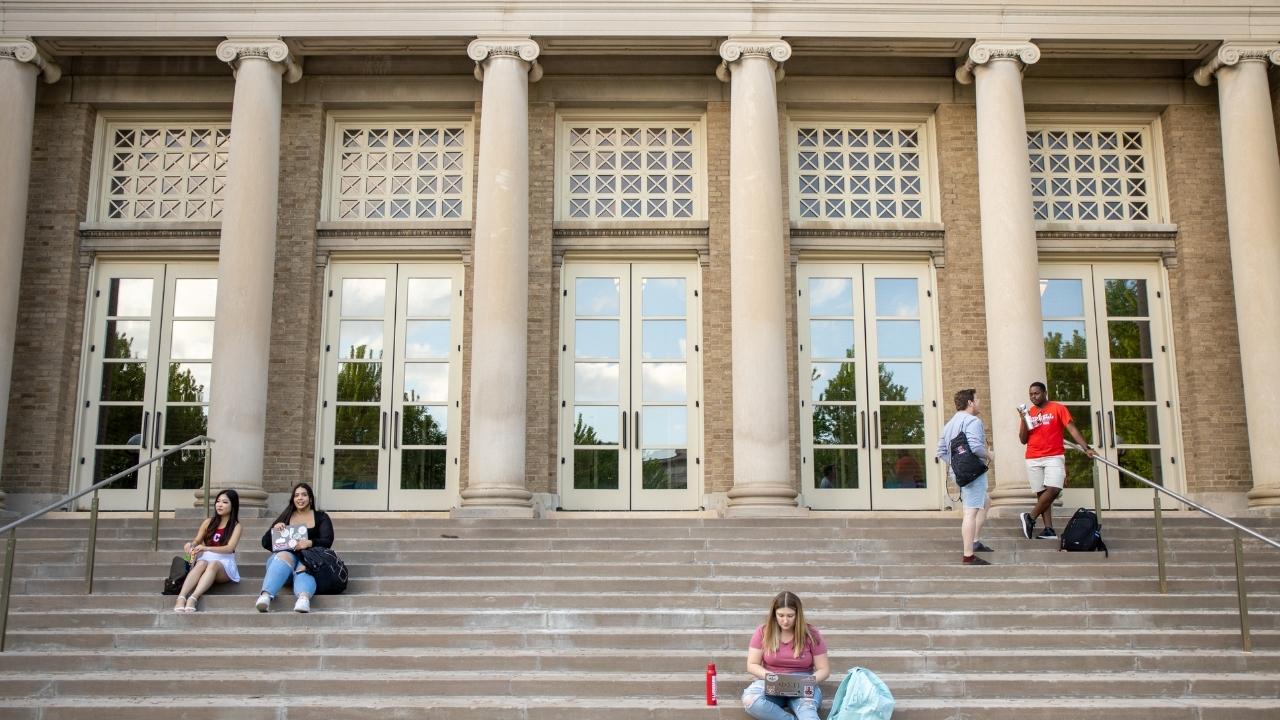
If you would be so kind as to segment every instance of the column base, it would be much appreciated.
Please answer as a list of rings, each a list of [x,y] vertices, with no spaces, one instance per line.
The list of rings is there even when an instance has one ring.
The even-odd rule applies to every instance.
[[[767,483],[753,484],[735,487],[727,493],[728,503],[724,513],[724,517],[801,517],[808,514],[808,509],[797,507],[797,491],[789,485]]]
[[[1252,488],[1247,494],[1250,511],[1264,510],[1269,512],[1274,511],[1280,514],[1280,486],[1265,486]]]
[[[1036,497],[1029,487],[1017,488],[998,488],[990,492],[991,508],[989,512],[989,517],[1012,517],[1023,511],[1028,511],[1035,503]]]
[[[461,505],[450,511],[451,517],[490,517],[531,518],[535,517],[531,493],[523,487],[513,486],[487,486],[469,487],[461,492]]]
[[[473,505],[469,506],[456,507],[450,510],[450,519],[500,518],[507,519],[535,519],[536,514],[532,506],[521,507],[517,506],[479,506]]]

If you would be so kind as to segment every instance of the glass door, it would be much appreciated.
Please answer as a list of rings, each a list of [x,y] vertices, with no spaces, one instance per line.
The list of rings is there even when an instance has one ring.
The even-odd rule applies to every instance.
[[[458,467],[458,428],[460,409],[462,276],[459,266],[442,264],[350,263],[332,266],[328,296],[323,395],[320,420],[322,447],[319,460],[320,492],[329,506],[345,510],[445,510],[456,505]]]
[[[567,509],[620,510],[680,510],[700,507],[700,428],[697,267],[686,264],[641,263],[567,264],[564,278],[563,351],[561,436],[562,506]]]
[[[206,432],[212,360],[212,344],[217,283],[215,263],[105,263],[96,268],[85,357],[86,376],[80,421],[80,450],[77,466],[77,484],[83,488],[151,457],[168,448]],[[161,508],[168,509],[189,505],[203,481],[204,445],[197,445],[161,460]],[[115,482],[99,494],[103,510],[142,510],[150,507],[156,464]]]
[[[932,459],[936,443],[937,391],[930,279],[927,266],[910,264],[805,263],[798,266],[799,381],[801,402],[802,488],[806,504],[815,509],[921,509],[937,507],[939,471]]]
[[[1177,476],[1178,433],[1175,429],[1162,285],[1158,268],[1152,264],[1048,265],[1042,267],[1041,294],[1045,331],[1045,350],[1050,398],[1067,405],[1079,430],[1092,445],[1101,445],[1106,459],[1161,484]],[[1101,495],[1104,507],[1116,509],[1151,507],[1151,489],[1117,472],[1093,463],[1080,453],[1067,451],[1068,477],[1064,502],[1071,506],[1093,506],[1093,483],[1102,477]]]

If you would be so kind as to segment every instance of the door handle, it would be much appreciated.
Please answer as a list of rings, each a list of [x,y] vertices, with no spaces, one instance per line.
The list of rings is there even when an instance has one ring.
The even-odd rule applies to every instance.
[[[150,415],[149,411],[144,411],[144,422],[141,434],[140,441],[141,447],[145,449],[148,448],[149,427],[149,421]]]
[[[634,448],[638,450],[640,449],[641,442],[640,437],[640,411],[636,410],[634,414]]]
[[[387,411],[382,411],[381,414],[380,428],[379,432],[380,436],[380,448],[386,450],[386,435],[387,415]]]
[[[1117,444],[1115,420],[1113,411],[1107,411],[1108,420],[1110,427],[1110,431],[1111,435],[1110,440],[1110,448],[1116,448]]]
[[[866,426],[866,411],[860,411],[860,423],[859,444],[862,449],[866,449],[867,445],[867,438],[868,430]]]
[[[1095,411],[1096,424],[1094,427],[1095,439],[1096,443],[1099,448],[1104,447],[1106,443],[1105,429],[1101,410]]]
[[[156,421],[154,427],[153,447],[159,450],[162,446],[162,423],[163,413],[158,411],[156,414]]]
[[[621,426],[622,430],[621,435],[621,445],[624,450],[628,448],[628,413],[625,411],[621,411]]]
[[[400,415],[399,411],[395,411],[393,417],[394,417],[393,430],[393,446],[396,450],[400,448]]]
[[[878,420],[878,410],[873,413],[873,423],[875,434],[875,448],[879,450],[881,443],[881,439],[880,428]]]

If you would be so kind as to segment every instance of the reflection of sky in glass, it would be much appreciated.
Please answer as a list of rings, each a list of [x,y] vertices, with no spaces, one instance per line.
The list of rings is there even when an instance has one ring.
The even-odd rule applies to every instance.
[[[445,363],[404,363],[404,385],[403,400],[407,402],[448,402],[448,381],[449,365]]]
[[[147,279],[113,278],[110,282],[109,297],[107,313],[110,316],[138,316],[147,317],[151,316],[153,280]]]
[[[810,278],[809,283],[810,316],[850,316],[854,315],[853,306],[853,283],[851,278]]]
[[[881,375],[887,374],[890,376],[889,380],[893,385],[905,387],[905,397],[884,397],[885,392],[881,392],[881,400],[893,400],[922,401],[923,395],[922,363],[880,363]]]
[[[1062,345],[1073,347],[1077,344],[1085,352],[1067,351],[1065,347],[1060,347],[1056,353],[1050,353],[1047,357],[1072,357],[1083,358],[1087,357],[1087,341],[1085,335],[1085,325],[1083,321],[1045,321],[1043,325],[1045,339],[1048,340],[1051,334],[1060,334]]]
[[[575,314],[579,316],[617,316],[619,312],[619,278],[576,278],[575,283]]]
[[[173,321],[172,326],[172,336],[170,357],[174,359],[208,359],[212,357],[214,326],[214,321]]]
[[[175,293],[173,315],[179,317],[213,317],[215,313],[217,279],[200,279],[180,278],[175,280]]]
[[[850,381],[834,387],[828,387],[836,380],[841,368],[845,366],[845,363],[811,363],[811,400],[815,401],[822,400],[836,400],[851,401],[856,400],[856,388],[854,383]],[[850,372],[854,370],[854,365],[849,363]]]
[[[383,321],[341,321],[340,326],[339,357],[343,359],[361,358],[366,359],[381,359],[383,355]]]
[[[895,321],[878,320],[876,324],[877,328],[877,356],[883,358],[917,358],[921,356],[921,349],[919,321]]]
[[[385,280],[380,278],[347,278],[342,280],[341,298],[341,315],[346,316],[375,316],[379,317],[384,316]]]
[[[597,363],[577,362],[574,367],[574,400],[592,402],[598,401],[615,402],[619,400],[619,363]]]
[[[620,340],[619,335],[619,322],[615,320],[576,320],[574,329],[575,335],[575,358],[617,359],[619,355]]]
[[[118,358],[146,359],[148,355],[149,331],[150,321],[108,321],[106,333],[106,348],[105,357]]]
[[[451,281],[446,278],[410,278],[407,282],[407,315],[414,317],[449,317],[450,313],[451,287]]]
[[[686,323],[682,320],[643,320],[642,325],[642,357],[646,360],[684,360],[686,356]]]
[[[576,406],[574,410],[575,414],[575,428],[578,421],[582,423],[585,430],[589,428],[593,431],[597,442],[603,444],[619,444],[619,409],[615,406],[600,407],[590,406]]]
[[[840,358],[849,357],[854,346],[854,326],[852,320],[810,320],[810,344],[811,356],[815,358],[827,357]]]
[[[919,317],[917,280],[912,278],[901,279],[885,278],[877,278],[875,282],[876,304],[876,315],[882,317]]]
[[[686,407],[645,407],[641,414],[641,442],[643,447],[667,446],[686,447],[688,440],[687,418],[688,414]]]
[[[1043,318],[1072,318],[1084,316],[1082,282],[1078,279],[1042,279],[1040,282],[1042,313]]]
[[[211,363],[170,363],[170,370],[171,376],[176,377],[187,376],[191,380],[180,384],[170,383],[169,401],[194,402],[208,402],[209,398],[211,374]]]
[[[660,401],[684,401],[686,397],[686,365],[682,363],[642,363],[642,396],[645,402]]]
[[[406,322],[406,337],[405,358],[447,358],[450,350],[450,323],[446,320],[412,320]]]
[[[681,317],[686,314],[685,293],[685,278],[643,278],[642,283],[642,316],[646,317],[663,316],[672,316]]]

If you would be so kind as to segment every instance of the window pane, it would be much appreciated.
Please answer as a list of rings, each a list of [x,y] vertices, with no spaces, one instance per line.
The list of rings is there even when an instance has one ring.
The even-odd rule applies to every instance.
[[[340,405],[335,408],[335,420],[334,443],[338,445],[350,445],[365,446],[380,445],[380,409],[376,406],[350,406]]]
[[[665,401],[674,402],[683,402],[686,398],[687,367],[685,363],[642,363],[642,397],[645,402]]]
[[[1053,362],[1046,365],[1048,377],[1047,382],[1050,399],[1063,403],[1090,401],[1092,396],[1090,390],[1087,364],[1072,362]]]
[[[619,432],[620,412],[617,406],[574,406],[575,420],[574,445],[616,445],[619,441]]]
[[[816,488],[820,490],[833,489],[855,489],[859,488],[858,469],[858,451],[854,449],[825,449],[815,448],[813,468]]]
[[[1141,406],[1119,406],[1114,409],[1115,433],[1115,441],[1117,445],[1154,445],[1159,444],[1158,411],[1154,405],[1143,405]]]
[[[449,364],[438,363],[404,363],[403,402],[447,402],[449,398],[448,394]]]
[[[1152,363],[1124,363],[1112,362],[1111,369],[1112,395],[1116,402],[1137,401],[1153,402],[1157,399],[1154,374],[1154,367]]]
[[[888,489],[916,489],[926,487],[925,464],[925,451],[920,449],[896,449],[887,451],[882,454],[882,487]]]
[[[882,406],[879,411],[880,417],[880,440],[882,445],[921,445],[925,442],[924,423],[924,414],[922,406]]]
[[[918,281],[913,278],[900,279],[882,278],[875,279],[876,313],[878,317],[919,317]]]
[[[580,362],[574,365],[574,399],[583,402],[617,402],[619,398],[619,365],[615,363],[594,363]]]
[[[106,335],[104,351],[104,357],[111,358],[134,359],[146,359],[148,355],[150,321],[127,321],[111,320],[106,322]]]
[[[575,283],[575,314],[580,317],[597,316],[617,316],[620,310],[619,299],[619,278],[576,278]]]
[[[586,450],[574,449],[574,489],[582,489],[616,490],[619,486],[619,454],[617,450]]]
[[[408,449],[401,452],[401,469],[400,488],[404,490],[443,490],[446,486],[446,450]]]
[[[143,407],[139,405],[119,406],[99,406],[97,432],[94,444],[103,445],[140,445],[142,440]]]
[[[688,488],[688,451],[681,449],[661,449],[657,450],[643,450],[641,454],[642,470],[642,487],[646,490],[682,490]]]
[[[1041,279],[1040,284],[1042,312],[1044,318],[1075,318],[1084,316],[1083,293],[1082,282],[1077,279]]]
[[[215,314],[217,279],[208,279],[179,278],[175,280],[175,290],[173,315],[177,317],[213,317]]]
[[[811,401],[856,401],[856,363],[812,363],[810,376],[811,392]]]
[[[1152,342],[1149,321],[1109,321],[1107,325],[1110,356],[1114,359],[1139,358],[1152,358]]]
[[[850,320],[810,320],[810,334],[811,354],[812,358],[854,358],[854,323]]]
[[[850,405],[815,405],[812,412],[813,439],[814,445],[857,445],[859,440],[858,429],[858,407]]]
[[[1045,359],[1084,359],[1088,357],[1088,351],[1085,333],[1085,325],[1083,321],[1044,321],[1044,333]]]
[[[334,454],[333,486],[335,490],[373,490],[378,488],[378,450],[363,450],[335,449]]]
[[[920,321],[896,321],[876,320],[877,334],[877,345],[876,352],[880,358],[916,358],[921,356]]]
[[[186,359],[211,359],[213,355],[214,321],[174,321],[171,326],[171,344],[170,357],[175,360]]]
[[[95,451],[93,482],[98,482],[139,463],[139,451],[123,449],[106,449]],[[136,489],[138,485],[138,473],[134,472],[121,478],[107,487],[111,489]]]
[[[166,397],[169,402],[208,402],[211,376],[211,363],[170,363],[169,368],[168,386]]]
[[[346,278],[342,280],[341,297],[341,314],[345,317],[359,316],[366,317],[382,317],[385,312],[385,291],[386,281],[381,278]]]
[[[682,278],[645,278],[641,280],[642,312],[642,317],[682,317],[686,315],[686,280]]]
[[[106,401],[142,401],[145,393],[146,367],[145,363],[131,363],[104,362],[102,366],[102,383],[100,399]]]
[[[880,400],[887,401],[921,401],[923,397],[923,375],[921,363],[879,363],[879,376]]]
[[[408,320],[406,324],[406,342],[404,352],[406,359],[447,359],[451,350],[450,329],[450,322],[446,320]]]
[[[340,324],[338,351],[340,359],[370,359],[375,360],[382,359],[384,351],[383,321],[355,321],[343,320]]]
[[[1105,281],[1105,289],[1107,312],[1108,317],[1147,317],[1151,313],[1148,305],[1147,282],[1141,279],[1113,279]]]
[[[436,445],[443,445],[447,444],[448,426],[448,410],[446,406],[417,406],[407,405],[402,408],[403,420],[401,431],[401,444],[405,446]]]
[[[1119,465],[1127,470],[1163,486],[1160,453],[1159,449],[1126,449],[1118,452],[1117,460]],[[1141,489],[1149,487],[1125,475],[1121,474],[1120,481],[1121,487],[1127,489]]]
[[[618,359],[620,350],[619,327],[619,320],[575,320],[574,329],[574,349],[576,358]]]
[[[168,490],[195,490],[203,487],[205,450],[193,449],[184,449],[183,451],[167,456],[163,460],[162,488]]]
[[[165,445],[177,445],[194,437],[207,434],[208,410],[207,406],[167,406],[167,411],[163,421],[164,425],[163,436]]]
[[[685,447],[688,443],[688,411],[686,407],[659,407],[647,406],[641,413],[641,442],[643,448],[666,447]]]
[[[853,281],[849,278],[810,278],[809,283],[809,311],[811,317],[824,316],[842,316],[846,317],[854,315],[853,302]]]
[[[686,320],[643,320],[642,325],[642,358],[646,360],[684,360],[686,356]]]
[[[107,316],[134,317],[150,317],[152,313],[152,296],[153,280],[146,278],[139,279],[121,278],[112,278],[109,284],[107,310]]]
[[[406,294],[407,298],[407,314],[412,317],[441,317],[446,318],[450,316],[450,305],[452,297],[452,283],[450,279],[444,278],[410,278],[407,282]]]

